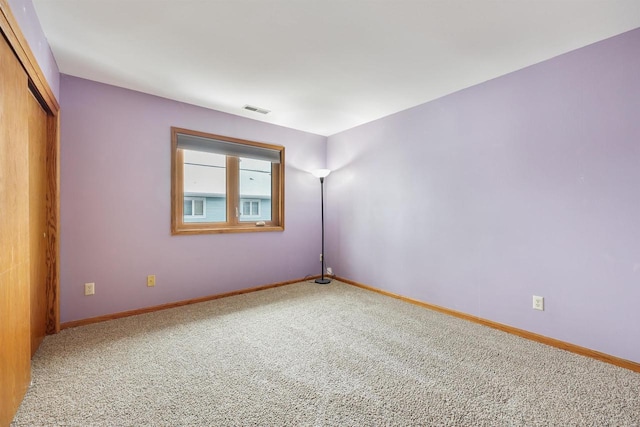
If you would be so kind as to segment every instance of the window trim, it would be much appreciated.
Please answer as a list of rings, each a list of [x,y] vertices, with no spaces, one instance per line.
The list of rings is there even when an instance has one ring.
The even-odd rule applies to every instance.
[[[285,154],[283,146],[276,145],[212,134],[175,127],[171,127],[171,235],[189,234],[284,231],[284,169]],[[184,222],[183,206],[184,194],[184,161],[183,150],[178,148],[178,134],[191,135],[244,145],[278,151],[280,155],[280,163],[272,163],[271,216],[271,221],[240,221],[241,215],[236,215],[236,208],[240,213],[239,176],[239,157],[227,156],[227,166],[226,193],[227,201],[226,212],[227,222]]]

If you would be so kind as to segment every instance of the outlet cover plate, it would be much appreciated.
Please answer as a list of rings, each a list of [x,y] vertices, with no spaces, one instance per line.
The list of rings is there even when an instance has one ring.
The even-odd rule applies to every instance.
[[[535,296],[534,294],[533,299],[533,309],[544,311],[544,298],[540,296]]]
[[[85,283],[84,288],[84,290],[85,296],[94,295],[95,293],[95,283]]]

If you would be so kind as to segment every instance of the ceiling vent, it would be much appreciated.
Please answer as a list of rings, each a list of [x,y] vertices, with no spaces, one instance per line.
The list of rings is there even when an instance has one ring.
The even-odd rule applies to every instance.
[[[266,109],[265,109],[249,105],[246,105],[242,108],[249,111],[256,112],[262,114],[267,114],[271,111]]]

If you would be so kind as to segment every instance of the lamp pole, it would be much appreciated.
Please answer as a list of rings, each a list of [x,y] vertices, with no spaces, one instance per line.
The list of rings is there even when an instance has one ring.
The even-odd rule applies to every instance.
[[[322,169],[313,172],[314,175],[320,179],[321,189],[321,220],[322,240],[321,263],[321,278],[315,280],[315,283],[322,284],[329,284],[332,280],[325,278],[325,274],[324,237],[324,180],[327,175],[331,172],[326,169]]]

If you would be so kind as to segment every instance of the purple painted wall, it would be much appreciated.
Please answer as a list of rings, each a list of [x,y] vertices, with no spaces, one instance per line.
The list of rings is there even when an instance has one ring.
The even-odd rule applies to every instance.
[[[60,75],[30,0],[9,0],[9,5],[62,108],[61,309],[64,322],[317,274],[319,246],[317,180],[306,172],[325,165],[335,170],[327,181],[327,263],[339,275],[394,292],[640,362],[640,188],[640,29],[633,31],[340,134],[325,138],[81,79]],[[169,127],[173,125],[286,146],[286,232],[171,237],[169,233],[170,179]],[[531,295],[545,296],[545,312],[531,310]],[[83,297],[83,283],[96,281],[96,296]],[[146,288],[146,274],[157,274],[157,287]]]
[[[638,29],[328,138],[328,167],[335,171],[328,177],[328,263],[339,276],[634,361],[640,361],[640,127],[640,29]],[[532,295],[545,296],[545,312],[532,310]]]
[[[56,98],[60,100],[60,75],[59,70],[49,45],[42,29],[33,4],[31,0],[8,0],[9,6],[36,59],[44,75]]]
[[[78,78],[61,75],[61,318],[63,322],[252,287],[319,274],[320,222],[318,182],[308,171],[324,166],[326,138]],[[180,127],[285,146],[285,231],[185,236],[170,236],[170,126]],[[96,295],[84,296],[84,282],[96,282]],[[157,287],[148,288],[145,281],[148,274],[157,275]]]

